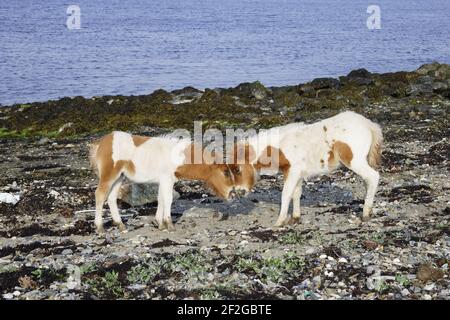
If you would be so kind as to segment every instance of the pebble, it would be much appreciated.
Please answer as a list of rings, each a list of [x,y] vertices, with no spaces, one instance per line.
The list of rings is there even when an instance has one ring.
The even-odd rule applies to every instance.
[[[433,282],[432,284],[426,285],[424,288],[424,290],[429,291],[431,291],[435,289],[435,285]]]
[[[432,299],[431,295],[427,294],[426,294],[423,296],[424,300],[431,300]]]
[[[348,263],[347,259],[346,259],[342,257],[340,258],[339,258],[338,262],[341,263]]]
[[[6,299],[13,299],[14,297],[13,293],[6,293],[8,294],[3,294],[3,298]]]
[[[45,137],[43,138],[41,138],[38,142],[37,144],[39,145],[43,145],[48,143],[49,141],[49,139]]]
[[[76,281],[68,281],[66,285],[67,287],[67,289],[72,290],[78,287],[79,283]]]
[[[143,290],[148,286],[141,284],[133,284],[127,287],[128,288],[133,291],[138,291]],[[155,290],[153,289],[152,289],[153,291]]]
[[[92,254],[93,250],[94,249],[88,248],[87,248],[81,251],[82,256],[83,255],[88,255]]]
[[[73,254],[73,251],[70,249],[64,249],[61,254],[64,255],[69,255]]]
[[[321,259],[326,259],[327,257],[327,255],[323,254],[318,257]]]

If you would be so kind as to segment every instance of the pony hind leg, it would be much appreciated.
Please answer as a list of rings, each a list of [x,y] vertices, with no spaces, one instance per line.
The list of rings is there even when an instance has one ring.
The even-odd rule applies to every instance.
[[[104,234],[103,220],[102,216],[103,212],[103,207],[106,200],[108,200],[108,204],[114,219],[114,218],[118,221],[117,216],[118,214],[117,203],[112,201],[113,198],[117,199],[117,194],[120,187],[120,182],[118,188],[113,193],[111,197],[111,201],[109,200],[112,189],[116,184],[121,177],[121,169],[119,166],[107,174],[101,175],[100,180],[95,193],[96,203],[95,223],[98,234]],[[116,212],[112,212],[116,209]]]
[[[119,229],[121,232],[125,232],[126,228],[122,221],[117,204],[117,199],[120,188],[122,184],[123,178],[121,175],[115,182],[112,186],[107,199],[108,204],[113,222]]]
[[[277,222],[275,223],[275,227],[280,227],[285,225],[289,223],[289,218],[288,214],[289,206],[293,196],[296,187],[300,179],[300,172],[295,171],[291,169],[288,174],[283,187],[281,201],[281,206],[279,216]]]
[[[349,169],[350,169],[357,174],[362,177],[365,182],[366,186],[366,193],[363,211],[362,220],[365,221],[369,221],[371,213],[375,195],[377,190],[378,185],[380,176],[378,172],[369,165],[366,159],[362,159],[358,161],[353,161]]]
[[[109,193],[112,183],[108,180],[100,180],[100,181],[95,192],[96,206],[95,216],[95,220],[96,230],[99,235],[102,235],[104,232],[103,221],[103,207]]]

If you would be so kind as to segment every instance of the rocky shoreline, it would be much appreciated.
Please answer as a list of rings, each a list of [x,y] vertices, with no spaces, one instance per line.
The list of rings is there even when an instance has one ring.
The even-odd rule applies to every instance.
[[[147,96],[110,96],[87,99],[79,97],[0,108],[0,192],[18,197],[17,204],[0,202],[0,299],[222,299],[239,298],[262,299],[450,299],[449,262],[450,258],[449,163],[450,66],[434,63],[420,67],[417,71],[376,74],[360,69],[338,79],[324,78],[293,86],[267,88],[258,82],[241,84],[235,88],[198,90],[190,87],[170,92],[158,90]],[[193,130],[193,120],[202,120],[205,128],[263,128],[295,121],[312,122],[335,114],[343,110],[354,110],[381,124],[385,137],[381,182],[376,198],[373,219],[361,225],[356,217],[362,212],[363,182],[346,170],[308,181],[302,199],[302,224],[276,230],[271,228],[277,217],[283,178],[263,176],[250,196],[227,204],[214,197],[197,182],[178,182],[176,188],[179,198],[172,204],[176,232],[160,232],[154,224],[155,202],[131,206],[125,202],[120,203],[129,233],[121,234],[107,221],[105,238],[95,235],[93,219],[94,193],[96,178],[87,165],[88,142],[105,132],[118,129],[152,136],[178,128]]]

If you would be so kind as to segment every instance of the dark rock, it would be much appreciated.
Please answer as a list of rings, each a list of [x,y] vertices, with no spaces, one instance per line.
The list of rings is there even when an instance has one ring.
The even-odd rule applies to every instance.
[[[194,99],[202,97],[203,93],[203,92],[195,88],[191,87],[186,87],[180,90],[175,90],[171,92],[174,96],[170,103],[175,104],[180,104],[190,102],[192,102]]]
[[[170,93],[162,89],[157,89],[159,90],[155,90],[149,97],[150,97],[157,100],[162,102],[169,101],[171,97]]]
[[[440,66],[441,65],[437,62],[432,62],[434,63],[425,64],[419,67],[416,71],[416,72],[420,74],[425,75],[437,70]]]
[[[314,93],[315,90],[312,85],[308,84],[302,84],[304,85],[299,85],[298,92],[300,95]]]
[[[316,93],[315,97],[318,98],[331,98],[335,95],[337,91],[334,89],[320,89],[316,91]]]
[[[406,92],[407,95],[411,95],[416,96],[425,94],[429,94],[433,93],[433,78],[427,75],[423,76],[420,76],[407,87]]]
[[[390,82],[382,87],[384,94],[387,95],[391,96],[395,98],[401,98],[407,96],[410,91],[410,86],[407,84],[403,82],[397,81],[393,82]]]
[[[450,88],[447,89],[439,94],[443,95],[442,96],[448,99],[450,99]]]
[[[416,70],[416,73],[423,75],[427,75],[438,80],[445,80],[450,78],[450,66],[446,64],[440,64],[436,62],[432,62],[434,63],[426,64],[422,65],[421,67]]]
[[[446,64],[442,64],[439,69],[435,71],[434,76],[438,79],[442,81],[445,80],[447,80],[447,84],[450,77],[450,66]]]
[[[372,73],[371,73],[367,70],[363,68],[359,69],[353,70],[346,76],[351,79],[354,78],[373,78]]]
[[[254,98],[258,100],[262,100],[266,98],[268,96],[272,94],[272,91],[266,87],[258,81],[254,81],[256,82],[248,83],[243,83],[231,90],[238,96],[250,98]]]
[[[430,94],[433,92],[433,88],[431,84],[413,84],[406,88],[406,95],[418,96],[419,95],[426,94]]]
[[[171,93],[174,95],[190,95],[195,94],[202,93],[202,91],[193,87],[189,86],[188,86],[181,89],[173,90]]]
[[[118,198],[132,206],[140,206],[148,203],[152,203],[157,202],[158,196],[158,184],[126,184],[121,187]],[[179,199],[179,194],[174,189],[173,194],[174,199]]]
[[[216,99],[222,94],[222,90],[212,89],[206,88],[203,94],[199,100],[203,102],[210,101],[212,101]]]
[[[446,83],[442,82],[435,82],[432,87],[433,91],[434,92],[440,94],[444,93],[448,89],[448,85]]]
[[[311,81],[310,85],[316,90],[323,89],[335,88],[336,89],[340,87],[340,81],[334,78],[317,78],[312,81]]]
[[[374,80],[371,78],[358,78],[357,77],[349,79],[349,82],[360,86],[369,85],[370,85],[374,83]]]
[[[373,74],[368,71],[365,69],[358,69],[350,72],[347,76],[341,77],[339,79],[343,85],[348,83],[360,86],[367,85],[374,83],[374,79]]]

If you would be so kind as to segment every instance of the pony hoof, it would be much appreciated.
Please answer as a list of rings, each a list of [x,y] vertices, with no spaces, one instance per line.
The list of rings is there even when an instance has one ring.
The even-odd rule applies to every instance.
[[[161,231],[166,230],[167,229],[167,225],[164,223],[162,223],[158,225],[158,229]]]
[[[363,222],[367,222],[370,221],[370,216],[364,216],[364,214],[361,218],[362,223]]]
[[[301,222],[300,217],[292,217],[289,221],[289,225],[292,225],[301,224]]]
[[[164,222],[164,223],[166,227],[167,230],[170,231],[175,231],[175,228],[171,220],[167,220],[165,221]]]
[[[289,223],[289,219],[285,220],[279,220],[275,223],[274,227],[276,228],[280,228],[285,226]]]
[[[117,222],[119,223],[114,223],[118,228],[120,232],[126,232],[127,228],[126,230],[126,227],[123,222]]]
[[[170,231],[175,231],[176,229],[172,223],[167,225],[167,230]]]
[[[102,227],[98,227],[96,228],[96,232],[98,236],[103,236],[105,233],[103,226]]]

